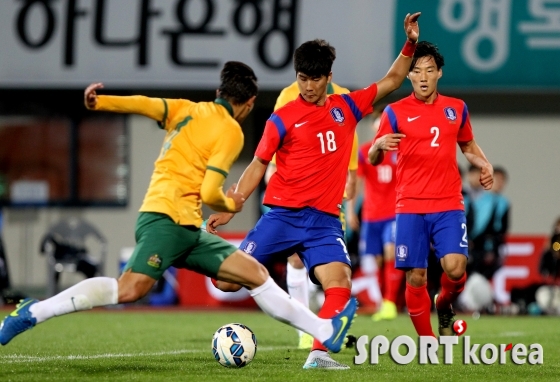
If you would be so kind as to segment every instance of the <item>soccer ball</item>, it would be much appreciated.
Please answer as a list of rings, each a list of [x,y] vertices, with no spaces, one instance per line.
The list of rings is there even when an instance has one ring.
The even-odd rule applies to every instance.
[[[245,366],[252,361],[256,353],[257,347],[257,343],[255,335],[247,326],[237,323],[230,323],[219,328],[214,334],[212,341],[212,351],[215,358],[221,365],[227,367],[240,368]]]

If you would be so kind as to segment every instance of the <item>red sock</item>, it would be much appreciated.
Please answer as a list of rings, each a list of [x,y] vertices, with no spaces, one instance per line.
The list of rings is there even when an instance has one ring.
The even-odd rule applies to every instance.
[[[384,299],[392,302],[396,304],[397,300],[397,296],[401,286],[403,279],[405,275],[405,272],[395,268],[395,264],[394,260],[384,262],[384,282],[385,288]]]
[[[432,330],[430,318],[431,304],[430,298],[427,289],[427,285],[419,287],[414,287],[407,283],[406,284],[405,298],[410,317],[418,335],[421,336],[435,336]]]
[[[466,273],[458,280],[454,281],[449,278],[446,273],[443,273],[441,277],[441,291],[438,297],[437,302],[437,308],[439,309],[446,308],[456,300],[459,294],[463,291],[466,280]]]
[[[322,307],[318,313],[318,317],[323,318],[331,318],[337,314],[336,310],[341,311],[346,305],[350,299],[351,295],[351,290],[347,288],[339,287],[332,287],[324,291],[325,295],[325,300]],[[314,339],[312,350],[320,350],[327,351],[327,349],[323,346],[321,342],[316,339]]]

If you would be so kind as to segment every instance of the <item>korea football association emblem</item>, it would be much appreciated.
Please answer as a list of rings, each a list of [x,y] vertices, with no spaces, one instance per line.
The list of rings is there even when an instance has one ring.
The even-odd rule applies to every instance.
[[[345,117],[341,108],[337,107],[335,107],[330,110],[330,113],[334,121],[340,124],[344,122],[345,118]]]
[[[455,109],[451,107],[445,107],[444,110],[445,117],[450,121],[456,121],[457,117],[457,114]]]
[[[398,261],[406,261],[406,260],[408,256],[408,247],[405,245],[398,245],[396,249],[396,257]]]
[[[257,244],[253,241],[248,241],[243,249],[243,253],[244,252],[251,255],[255,250],[257,246]]]

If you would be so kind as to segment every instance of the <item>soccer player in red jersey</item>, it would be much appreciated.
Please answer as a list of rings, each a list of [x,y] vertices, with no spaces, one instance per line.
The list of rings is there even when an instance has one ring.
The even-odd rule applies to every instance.
[[[371,317],[375,321],[396,319],[397,314],[396,301],[398,292],[404,277],[404,272],[394,268],[395,239],[396,169],[396,152],[386,155],[381,163],[377,166],[372,166],[368,159],[368,151],[374,141],[372,140],[360,146],[358,154],[358,175],[363,186],[362,222],[360,228],[360,268],[368,284],[368,295],[370,299],[382,307]],[[359,224],[352,211],[354,206],[349,206],[348,219],[350,224],[356,228]],[[384,290],[382,303],[378,274],[379,269],[383,271],[383,282]],[[374,121],[372,128],[375,134],[378,130],[381,116]]]
[[[427,289],[427,278],[426,273],[428,254],[432,245],[444,271],[441,278],[441,293],[434,298],[438,314],[440,335],[453,335],[454,312],[451,305],[465,286],[468,251],[466,221],[456,154],[456,143],[471,164],[481,169],[480,182],[485,189],[491,189],[493,182],[493,168],[475,141],[466,104],[462,100],[441,95],[437,91],[437,84],[442,75],[443,58],[434,44],[420,41],[417,45],[408,75],[413,87],[413,94],[386,107],[383,113],[379,130],[369,151],[369,161],[375,165],[381,163],[385,155],[397,151],[396,248],[396,267],[406,271],[406,302],[410,317],[418,334],[422,336],[434,336],[430,322],[431,303]]]
[[[373,103],[400,87],[408,72],[419,33],[417,20],[420,13],[405,16],[404,27],[408,38],[402,51],[384,78],[363,89],[341,95],[334,94],[327,97],[327,86],[332,78],[331,68],[335,57],[335,49],[322,39],[304,42],[294,53],[294,67],[301,96],[274,112],[266,123],[264,132],[253,159],[239,180],[236,191],[248,197],[257,187],[264,175],[269,162],[275,153],[277,169],[269,181],[263,202],[272,209],[262,216],[240,246],[243,251],[252,255],[263,264],[277,258],[299,253],[313,282],[321,284],[325,292],[325,301],[318,315],[324,318],[331,317],[350,303],[356,304],[351,297],[351,270],[339,216],[356,125],[363,116],[373,111]],[[316,340],[303,368],[348,369],[349,367],[333,360],[320,342]],[[208,224],[210,231],[230,220],[233,214],[219,214],[209,217]],[[217,282],[218,287],[223,290],[236,290],[232,284]]]

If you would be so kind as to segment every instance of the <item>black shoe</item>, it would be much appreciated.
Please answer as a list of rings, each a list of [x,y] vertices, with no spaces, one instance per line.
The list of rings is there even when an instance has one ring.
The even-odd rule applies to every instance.
[[[441,309],[441,310],[437,308],[437,300],[440,294],[436,294],[434,298],[434,302],[438,316],[438,331],[440,336],[452,336],[456,335],[453,329],[453,324],[455,320],[454,318],[455,314],[450,304],[448,309]]]

